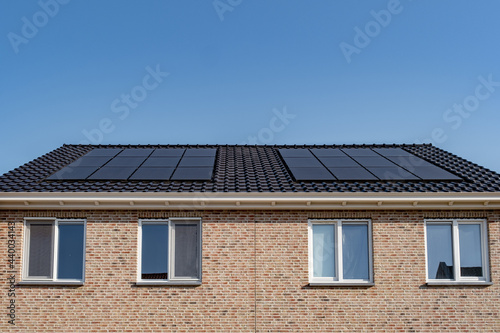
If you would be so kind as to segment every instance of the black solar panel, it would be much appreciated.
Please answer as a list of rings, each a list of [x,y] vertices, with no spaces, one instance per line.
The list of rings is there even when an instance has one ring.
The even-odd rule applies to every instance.
[[[418,157],[413,155],[414,156],[398,156],[394,157],[388,156],[387,158],[396,164],[406,169],[411,171],[413,168],[418,167],[437,167],[437,166]]]
[[[315,156],[319,158],[322,157],[346,157],[346,154],[339,149],[329,148],[312,148],[314,149],[309,149]]]
[[[309,158],[314,157],[311,152],[307,149],[279,149],[279,151],[281,155],[283,158],[292,157],[305,157]]]
[[[95,167],[90,166],[86,167],[71,167],[69,166],[64,168],[47,178],[49,180],[78,180],[85,179],[98,169],[94,166]]]
[[[110,156],[102,156],[90,157],[84,156],[76,161],[69,165],[71,167],[80,167],[95,166],[99,167],[105,164],[114,157]]]
[[[195,148],[186,149],[186,151],[184,154],[184,157],[211,157],[216,155],[216,153],[217,149],[213,148],[198,148],[200,149]]]
[[[171,176],[175,169],[175,167],[168,168],[162,167],[141,167],[135,171],[133,175],[128,179],[133,180],[169,180]]]
[[[383,157],[379,156],[357,156],[352,158],[358,162],[358,163],[365,167],[392,167],[396,166],[394,163],[387,159]]]
[[[164,148],[160,149],[156,149],[150,156],[151,157],[181,157],[184,153],[186,149],[180,148]]]
[[[287,157],[289,158],[285,158],[285,160],[287,164],[290,168],[313,167],[323,167],[321,163],[317,159],[313,157],[309,158],[303,158]]]
[[[341,168],[337,167],[335,168],[329,168],[330,172],[332,172],[334,176],[340,180],[356,180],[360,181],[363,180],[375,180],[379,179],[365,169],[361,167],[345,167]]]
[[[171,176],[171,180],[210,180],[212,177],[213,167],[178,167],[175,171],[173,175]]]
[[[115,156],[120,152],[123,150],[119,148],[97,148],[95,149],[94,149],[85,155],[85,157],[105,156],[111,156],[111,157]]]
[[[120,157],[146,157],[150,155],[153,151],[155,149],[139,148],[131,148],[129,149],[125,149],[117,156]]]
[[[178,164],[181,158],[180,156],[178,157],[151,157],[146,160],[145,161],[142,165],[141,167],[171,167],[175,168]]]
[[[390,181],[395,180],[418,180],[419,178],[402,168],[395,166],[397,167],[367,167],[368,170],[381,180],[386,180]]]
[[[127,180],[132,174],[136,169],[136,167],[103,167],[90,176],[88,179],[95,180]]]
[[[322,164],[328,168],[333,168],[338,167],[336,168],[354,167],[358,167],[360,166],[356,161],[351,158],[346,156],[347,157],[318,157]]]
[[[341,150],[350,156],[381,156],[372,150],[368,148],[344,148]]]
[[[414,155],[400,148],[374,148],[373,150],[378,153],[382,155],[387,157],[390,156],[414,156]]]
[[[425,166],[423,167],[418,167],[414,168],[411,172],[424,180],[461,180],[461,178],[445,170],[435,166]]]
[[[120,156],[113,158],[111,161],[106,164],[106,167],[139,167],[146,159],[146,157],[121,157]]]
[[[197,166],[211,167],[214,165],[215,157],[187,157],[185,156],[180,160],[179,167],[199,167]]]

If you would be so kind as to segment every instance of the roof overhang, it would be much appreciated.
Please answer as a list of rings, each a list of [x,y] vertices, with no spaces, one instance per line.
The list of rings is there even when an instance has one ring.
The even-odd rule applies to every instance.
[[[5,192],[0,194],[0,210],[14,209],[33,210],[61,209],[136,210],[273,210],[426,210],[436,209],[445,210],[469,210],[500,209],[500,192],[484,193],[384,193],[378,192],[366,193],[246,193],[185,192],[181,193],[122,192],[89,193],[75,192],[45,192],[41,193]]]

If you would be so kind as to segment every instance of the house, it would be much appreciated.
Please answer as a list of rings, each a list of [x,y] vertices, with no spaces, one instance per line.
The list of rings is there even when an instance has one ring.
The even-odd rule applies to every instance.
[[[4,313],[0,331],[36,332],[101,331],[338,331],[379,330],[438,331],[443,330],[500,331],[500,175],[431,145],[326,145],[322,146],[168,145],[65,145],[0,177],[1,301]]]

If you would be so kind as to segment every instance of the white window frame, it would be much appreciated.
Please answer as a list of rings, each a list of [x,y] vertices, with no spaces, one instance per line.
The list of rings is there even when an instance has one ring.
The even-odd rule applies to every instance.
[[[370,219],[330,219],[326,220],[312,219],[308,221],[308,256],[309,284],[312,286],[333,286],[337,285],[356,286],[370,286],[374,285],[373,278],[373,265],[372,242],[372,224]],[[351,224],[367,225],[368,241],[367,239],[368,257],[368,266],[369,279],[343,279],[343,272],[342,227],[343,224],[353,225]],[[320,224],[335,225],[335,265],[336,277],[313,277],[313,225],[322,225]]]
[[[23,254],[22,277],[20,284],[57,284],[82,285],[85,280],[86,245],[86,219],[68,219],[46,218],[24,218],[24,239]],[[72,224],[83,225],[84,229],[83,234],[83,249],[82,272],[82,279],[59,279],[57,276],[59,248],[59,224]],[[47,224],[49,223],[53,225],[53,229],[52,240],[53,240],[51,257],[52,263],[52,278],[32,276],[28,276],[29,268],[29,252],[31,240],[30,237],[30,226],[34,224]]]
[[[201,285],[202,277],[202,223],[201,218],[169,218],[167,219],[143,219],[139,220],[138,231],[138,247],[137,251],[138,255],[137,270],[137,285]],[[142,279],[142,226],[145,224],[159,224],[168,225],[168,279]],[[198,257],[199,277],[197,278],[175,277],[175,224],[187,224],[189,223],[196,223],[198,226]]]
[[[471,284],[490,284],[488,240],[487,227],[487,221],[484,219],[426,219],[424,224],[425,250],[425,273],[427,285],[438,285]],[[440,225],[445,224],[450,224],[452,227],[452,244],[453,266],[454,279],[429,279],[428,264],[427,230],[427,225],[431,225],[434,224]],[[480,225],[481,237],[482,264],[483,276],[481,277],[462,277],[460,270],[460,255],[459,232],[459,224],[471,224]]]

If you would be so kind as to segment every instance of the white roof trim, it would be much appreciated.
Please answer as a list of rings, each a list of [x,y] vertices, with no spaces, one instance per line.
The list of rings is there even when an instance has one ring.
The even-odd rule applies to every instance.
[[[124,193],[110,192],[42,192],[35,193],[29,192],[5,192],[0,194],[0,209],[95,209],[104,210],[108,209],[147,210],[169,209],[176,210],[218,210],[222,209],[241,210],[248,209],[291,210],[337,210],[392,209],[405,210],[440,209],[451,210],[474,209],[500,209],[500,192],[486,193],[471,193],[467,192],[459,193],[383,193],[379,192],[365,193],[356,192],[350,193],[244,193],[185,192],[181,193],[173,192],[164,193],[152,192],[128,192]]]

